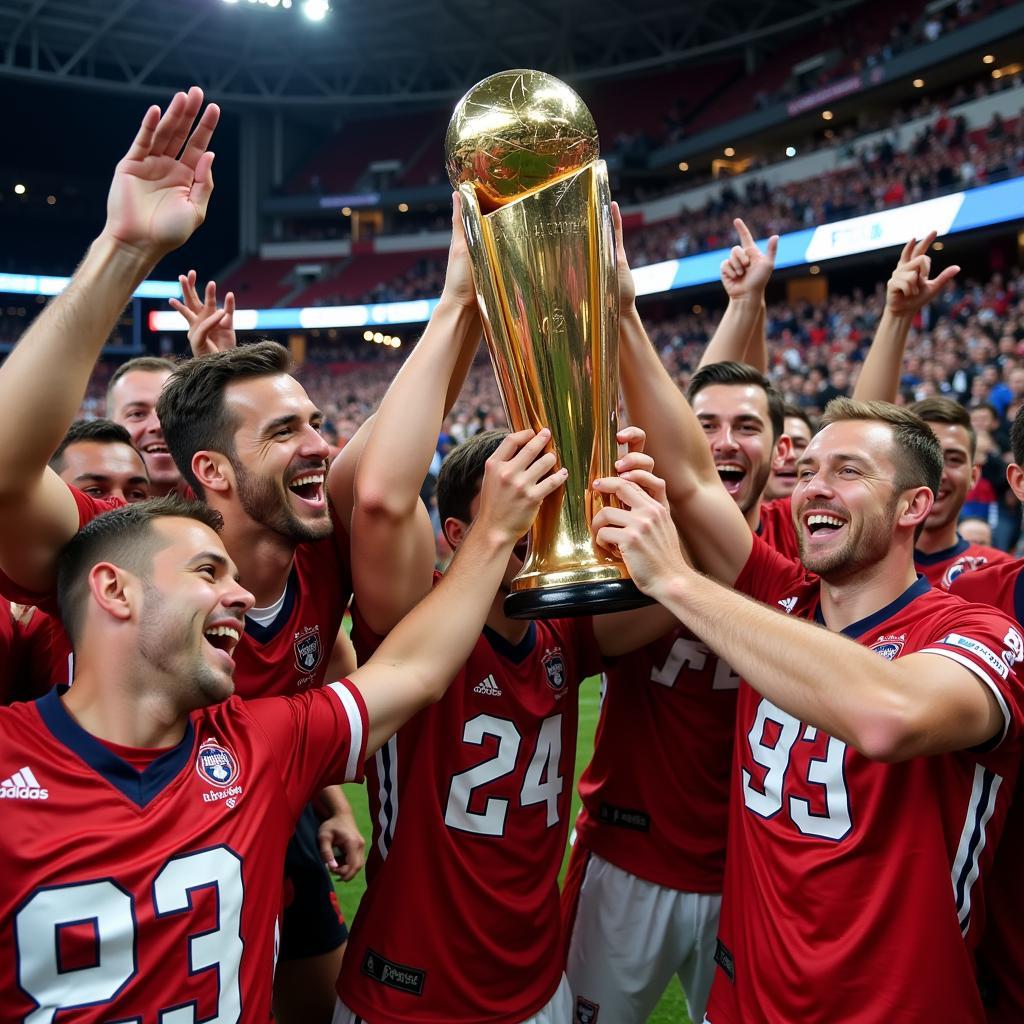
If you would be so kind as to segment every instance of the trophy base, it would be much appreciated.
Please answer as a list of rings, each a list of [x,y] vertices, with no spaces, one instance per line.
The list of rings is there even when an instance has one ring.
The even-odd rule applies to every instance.
[[[514,619],[559,618],[609,613],[628,610],[653,604],[653,599],[642,593],[632,580],[613,580],[589,583],[579,583],[556,587],[545,587],[513,592],[505,598],[503,609],[507,616]]]

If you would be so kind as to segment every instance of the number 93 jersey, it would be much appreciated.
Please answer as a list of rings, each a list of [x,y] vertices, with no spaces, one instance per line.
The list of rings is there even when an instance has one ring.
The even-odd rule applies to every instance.
[[[0,709],[0,801],[4,815],[0,840],[0,1017],[25,1024],[266,1024],[270,1016],[285,849],[304,804],[325,784],[359,778],[365,753],[366,711],[358,691],[343,682],[297,697],[243,702],[238,698],[192,713],[182,740],[139,771],[74,722],[55,689],[36,702]]]
[[[374,833],[367,861],[368,887],[353,923],[338,985],[343,1003],[374,1024],[484,1022],[502,1024],[525,1021],[551,1000],[563,972],[558,877],[565,849],[574,769],[580,682],[601,669],[590,618],[533,621],[524,640],[515,647],[487,628],[442,700],[420,712],[398,731],[367,765],[367,782]],[[370,634],[355,608],[353,637],[361,662],[379,640]]]
[[[842,633],[888,660],[916,653],[951,659],[971,672],[993,695],[1003,716],[1003,732],[982,748],[888,763],[869,760],[844,742],[792,717],[741,681],[737,716],[725,886],[714,982],[707,1012],[709,1023],[893,1024],[897,1022],[943,1021],[973,1024],[984,1020],[972,963],[972,950],[983,927],[982,887],[1004,822],[1020,760],[1024,694],[1014,668],[1024,656],[1024,644],[1015,622],[997,610],[960,600],[918,579],[896,600]],[[790,614],[820,622],[820,581],[755,538],[754,548],[735,588]],[[854,688],[858,682],[841,664],[821,665],[822,679]]]

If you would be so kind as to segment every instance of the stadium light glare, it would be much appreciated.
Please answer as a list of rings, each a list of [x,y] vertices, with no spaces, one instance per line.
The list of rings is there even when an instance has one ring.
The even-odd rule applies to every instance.
[[[920,78],[913,79],[913,87],[917,89],[923,88],[925,84],[924,80]]]
[[[57,201],[56,196],[51,194],[47,196],[47,201],[46,199],[47,204],[51,206],[55,205]]]
[[[792,146],[788,146],[785,151],[786,158],[792,158],[796,156],[797,152],[796,148]]]
[[[325,18],[330,9],[328,0],[306,0],[302,5],[302,11],[306,18],[313,22],[320,22]]]
[[[814,276],[820,274],[820,267],[817,265],[813,265],[809,267],[809,273]]]
[[[678,169],[682,172],[686,172],[689,168],[689,164],[684,161],[678,164]]]
[[[996,69],[992,71],[992,77],[995,79],[999,79],[1002,77],[1002,73],[1001,69]]]
[[[398,211],[403,213],[409,211],[409,206],[406,202],[402,202],[398,204]]]
[[[27,190],[25,185],[20,183],[14,184],[14,190],[15,194],[19,195],[25,195]]]
[[[833,112],[830,110],[824,110],[821,115],[823,120],[827,121],[831,121],[833,118]]]
[[[944,243],[940,241],[934,242],[932,247],[934,251],[942,251],[944,248]]]
[[[352,211],[350,207],[347,206],[342,208],[342,215],[347,217],[351,216]]]
[[[995,61],[995,56],[992,54],[987,54],[982,57],[982,62],[986,65],[992,65]]]
[[[735,156],[735,150],[732,146],[728,146],[723,150],[725,157],[731,157]]]
[[[366,341],[373,341],[373,332],[368,330],[363,333],[363,339]]]

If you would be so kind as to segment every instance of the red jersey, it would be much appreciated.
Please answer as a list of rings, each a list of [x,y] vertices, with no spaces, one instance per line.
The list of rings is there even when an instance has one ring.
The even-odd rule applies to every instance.
[[[799,558],[799,552],[796,529],[793,518],[791,497],[788,496],[761,504],[759,525],[755,532],[772,548],[787,557],[795,560]]]
[[[590,618],[532,621],[522,642],[514,646],[487,629],[443,699],[416,715],[391,738],[367,767],[373,837],[366,868],[368,887],[353,922],[338,987],[342,1000],[357,1014],[379,1024],[480,1022],[507,1024],[524,1021],[551,1000],[563,972],[558,878],[567,838],[578,719],[578,687],[586,677],[602,670]],[[361,660],[378,642],[355,612],[353,636]]]
[[[978,955],[983,991],[987,990],[986,1009],[989,1024],[1020,1024],[1024,1019],[1024,930],[1021,925],[1024,913],[1024,796],[1018,790],[1017,799],[1011,804],[1003,834],[987,884],[988,924],[982,937]],[[991,604],[1016,619],[1018,623],[1024,622],[1024,561],[1003,561],[974,573],[964,573],[954,581],[951,592],[967,600]]]
[[[950,548],[929,555],[916,550],[914,555],[915,567],[934,587],[949,591],[952,582],[962,574],[972,572],[987,565],[1009,562],[1013,560],[1009,554],[993,547],[971,543],[959,537],[957,543]]]
[[[953,659],[990,688],[1004,715],[1005,731],[988,747],[889,764],[868,760],[843,742],[795,719],[741,681],[739,696],[728,857],[714,982],[707,1012],[709,1024],[754,1024],[758,1022],[871,1024],[932,1021],[983,1022],[970,950],[982,928],[982,888],[1020,764],[1020,736],[1024,721],[1024,691],[1012,667],[1024,657],[1024,643],[1014,622],[999,612],[953,598],[919,579],[892,603],[842,632],[887,659],[920,652]],[[756,540],[749,560],[735,588],[801,618],[820,620],[818,579]],[[822,666],[822,673],[834,673],[838,666]]]
[[[0,1001],[6,1019],[73,1024],[213,1020],[266,1024],[270,1015],[285,848],[304,804],[325,784],[360,778],[365,752],[367,713],[357,689],[344,682],[296,698],[246,702],[236,698],[192,713],[183,740],[140,772],[78,726],[54,690],[38,701],[0,709],[0,793],[5,811],[0,848]]]
[[[20,690],[20,686],[24,663],[24,639],[21,624],[15,619],[9,602],[0,600],[0,704],[6,704],[13,700],[24,699]]]
[[[583,806],[577,821],[577,833],[585,846],[607,861],[647,881],[681,891],[715,893],[722,891],[738,676],[687,629],[681,627],[657,641],[617,659],[606,670],[604,691],[593,757],[578,784]]]

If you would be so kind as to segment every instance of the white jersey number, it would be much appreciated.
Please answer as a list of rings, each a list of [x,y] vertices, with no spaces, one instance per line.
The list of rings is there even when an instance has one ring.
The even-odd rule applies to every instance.
[[[650,680],[667,687],[673,687],[683,668],[689,668],[695,671],[703,671],[710,656],[716,663],[712,686],[714,690],[738,689],[739,679],[728,664],[714,655],[707,646],[692,638],[680,636],[675,640],[663,665],[652,670]]]
[[[486,797],[481,811],[470,810],[470,805],[475,790],[515,772],[522,738],[513,721],[488,715],[479,715],[464,724],[463,742],[480,746],[487,736],[497,740],[497,748],[493,757],[454,776],[451,781],[445,815],[445,824],[457,830],[491,836],[503,836],[510,802],[507,798]],[[559,822],[558,799],[564,789],[564,779],[559,773],[562,715],[554,715],[542,721],[534,751],[526,768],[519,799],[520,807],[545,803],[547,827]]]
[[[135,899],[110,879],[39,889],[15,915],[19,986],[40,1005],[24,1018],[24,1024],[52,1024],[59,1011],[111,1001],[137,973]],[[216,1017],[206,1018],[203,1024],[236,1024],[242,1013],[239,976],[243,944],[240,925],[243,897],[240,858],[226,847],[219,847],[170,859],[157,876],[152,889],[155,919],[190,911],[194,890],[211,887],[216,894],[218,928],[189,937],[190,972],[216,969],[219,995]],[[92,924],[97,951],[94,966],[64,971],[60,963],[60,930],[75,924]],[[196,1024],[196,1007],[194,1003],[158,1012],[158,1024]]]
[[[754,813],[765,818],[772,818],[782,810],[785,802],[785,785],[789,771],[792,748],[800,737],[805,741],[814,741],[818,735],[815,727],[806,725],[762,698],[747,738],[752,759],[767,771],[758,786],[750,771],[744,768],[741,773],[744,803]],[[844,772],[845,742],[829,736],[824,758],[809,760],[807,775],[808,782],[822,787],[826,811],[824,815],[812,813],[810,801],[800,797],[789,796],[788,805],[790,818],[802,834],[837,841],[843,839],[852,827],[849,799]],[[769,722],[777,728],[777,737],[772,745],[765,742],[766,728]]]

